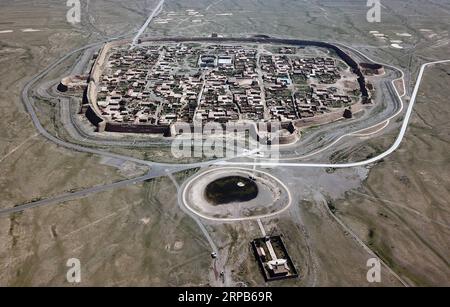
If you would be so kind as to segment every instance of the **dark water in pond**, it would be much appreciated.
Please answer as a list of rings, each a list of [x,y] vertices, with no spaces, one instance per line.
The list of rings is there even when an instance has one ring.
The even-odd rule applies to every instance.
[[[257,197],[258,193],[258,188],[256,183],[252,180],[248,178],[237,176],[232,176],[228,177],[224,177],[214,181],[207,185],[205,192],[206,199],[210,202],[215,205],[221,205],[230,203],[235,202],[244,202],[249,201]]]

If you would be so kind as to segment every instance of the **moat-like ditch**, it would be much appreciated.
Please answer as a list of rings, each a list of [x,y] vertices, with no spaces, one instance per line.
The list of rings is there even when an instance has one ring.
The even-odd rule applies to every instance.
[[[239,176],[230,176],[228,177],[220,178],[208,184],[205,190],[205,197],[211,204],[216,205],[223,205],[232,203],[237,202],[247,202],[254,199],[258,196],[258,187],[255,181],[251,179]]]

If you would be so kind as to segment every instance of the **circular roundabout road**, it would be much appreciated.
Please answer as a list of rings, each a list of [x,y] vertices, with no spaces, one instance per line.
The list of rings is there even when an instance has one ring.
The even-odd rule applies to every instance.
[[[196,175],[187,182],[182,190],[180,190],[182,203],[192,213],[206,220],[222,222],[232,222],[254,220],[265,218],[273,217],[286,211],[292,204],[292,197],[288,187],[280,180],[267,172],[247,168],[233,167],[223,167],[219,168],[213,168]],[[232,176],[238,177],[249,178],[257,184],[258,188],[258,195],[253,199],[249,201],[227,203],[218,205],[210,202],[205,195],[205,188],[212,182]]]

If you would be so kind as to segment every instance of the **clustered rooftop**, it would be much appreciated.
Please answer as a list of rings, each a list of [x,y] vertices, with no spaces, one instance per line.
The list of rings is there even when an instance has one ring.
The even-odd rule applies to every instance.
[[[357,98],[349,95],[347,91],[335,85],[341,78],[341,61],[334,57],[312,56],[306,57],[298,53],[298,48],[290,47],[279,47],[271,52],[262,46],[222,45],[212,44],[176,43],[160,45],[141,45],[131,50],[125,47],[116,47],[110,52],[105,69],[101,78],[98,96],[98,106],[104,119],[118,123],[168,125],[176,122],[211,121],[222,123],[233,121],[275,121],[288,122],[329,112],[330,108],[341,108],[349,105]]]

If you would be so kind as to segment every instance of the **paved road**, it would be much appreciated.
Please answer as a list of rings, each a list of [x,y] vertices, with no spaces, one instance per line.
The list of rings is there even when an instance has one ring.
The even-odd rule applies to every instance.
[[[303,155],[299,155],[292,157],[284,158],[280,157],[279,162],[299,160],[305,159],[319,154],[329,149],[338,143],[344,138],[353,136],[356,137],[365,137],[377,134],[386,128],[392,120],[401,114],[404,109],[404,104],[402,99],[407,93],[405,77],[405,74],[403,70],[397,67],[388,64],[384,64],[371,58],[359,51],[351,47],[338,42],[332,42],[332,44],[345,48],[352,51],[359,56],[365,61],[374,63],[378,63],[395,71],[400,72],[401,76],[387,83],[386,85],[392,97],[396,97],[399,103],[399,106],[396,111],[392,115],[381,121],[368,127],[344,134],[336,138],[327,145],[320,148],[312,152]],[[399,93],[395,84],[398,81],[402,81],[402,94]],[[369,132],[365,132],[375,128],[379,128],[375,131]],[[291,145],[286,147],[292,147]],[[270,159],[266,159],[268,162]]]
[[[38,80],[44,76],[51,70],[66,59],[72,54],[102,43],[95,43],[76,50],[57,61],[27,83],[22,93],[22,99],[38,131],[45,137],[56,144],[67,148],[82,152],[87,152],[99,155],[137,163],[152,167],[151,173],[145,176],[119,182],[110,185],[106,185],[92,188],[74,193],[69,193],[53,198],[27,204],[17,206],[13,208],[0,210],[0,215],[4,215],[25,210],[31,208],[63,202],[95,193],[138,183],[149,179],[167,175],[167,171],[174,172],[186,169],[213,165],[238,166],[287,166],[304,167],[327,168],[348,168],[367,165],[379,161],[388,156],[398,149],[405,135],[417,96],[423,77],[425,69],[431,65],[449,63],[450,60],[445,60],[427,63],[422,65],[419,74],[408,109],[406,114],[398,137],[393,145],[385,152],[376,157],[361,162],[341,164],[290,163],[274,162],[229,162],[224,159],[217,161],[211,161],[184,165],[178,164],[163,164],[146,161],[122,155],[115,154],[66,142],[55,137],[45,130],[39,121],[28,95],[31,86]]]
[[[209,216],[198,211],[189,206],[186,198],[189,191],[190,186],[192,182],[201,177],[211,172],[231,170],[243,170],[248,171],[248,168],[243,168],[235,167],[231,168],[225,167],[227,168],[215,168],[201,173],[193,177],[189,180],[183,185],[183,189],[179,191],[179,195],[178,199],[180,205],[192,213],[206,220],[214,221],[219,222],[234,222],[255,220],[274,217],[284,212],[290,208],[292,204],[292,195],[288,187],[278,178],[266,172],[259,170],[256,172],[266,176],[277,182],[287,193],[288,201],[286,205],[280,209],[275,212],[253,216],[238,218],[225,218],[215,217]]]
[[[141,183],[145,181],[165,176],[171,173],[179,172],[190,169],[190,167],[174,167],[169,170],[169,169],[162,167],[152,167],[146,175],[109,184],[90,188],[74,192],[70,192],[54,197],[16,206],[11,208],[1,209],[0,212],[0,216],[20,212],[28,209],[55,204],[59,204],[76,199],[85,197],[89,195],[94,194],[127,186]]]
[[[184,185],[181,188],[171,174],[174,172],[192,168],[214,165],[237,166],[272,166],[330,168],[348,168],[368,165],[381,160],[393,153],[399,148],[405,136],[423,77],[426,68],[432,65],[449,63],[450,59],[422,64],[413,93],[398,136],[394,144],[385,152],[373,158],[363,161],[352,163],[337,164],[317,163],[291,163],[269,162],[229,162],[224,159],[216,161],[206,162],[184,165],[156,163],[86,147],[61,140],[51,134],[43,127],[38,118],[29,95],[30,90],[35,83],[72,55],[92,47],[98,46],[106,42],[118,39],[123,37],[117,37],[97,43],[93,43],[77,49],[67,54],[41,72],[30,80],[25,86],[21,94],[22,100],[38,132],[46,138],[57,145],[76,151],[90,153],[105,157],[118,159],[148,166],[150,169],[149,173],[143,176],[114,183],[65,194],[55,197],[0,210],[0,215],[7,215],[23,211],[29,209],[54,204],[58,204],[83,197],[88,195],[139,183],[144,181],[163,176],[169,176],[174,182],[177,188],[180,192],[178,201],[182,210],[186,212],[182,205]],[[136,43],[151,21],[161,10],[165,0],[161,0],[133,40],[132,47]],[[218,249],[201,221],[191,213],[187,212],[197,223],[207,239],[213,251],[217,253]],[[403,109],[403,102],[401,108],[391,119],[401,113]],[[401,97],[394,85],[395,91],[401,102]],[[349,47],[345,46],[346,47],[362,55],[362,53]],[[370,127],[357,131],[359,132],[372,128]],[[353,135],[358,133],[356,132],[347,135]],[[382,124],[380,123],[371,127]],[[404,78],[403,71],[402,78]]]
[[[390,155],[398,149],[402,142],[409,124],[412,113],[417,96],[423,77],[425,69],[432,65],[447,63],[450,63],[450,60],[444,60],[422,64],[414,90],[399,133],[395,142],[388,150],[377,156],[363,161],[351,163],[339,163],[335,164],[331,163],[295,163],[273,162],[233,162],[223,161],[215,163],[215,164],[223,166],[253,166],[255,165],[264,167],[266,166],[273,167],[277,166],[296,167],[330,168],[349,168],[368,165],[379,161]]]
[[[58,204],[72,200],[84,197],[88,195],[105,191],[117,188],[128,185],[136,184],[140,182],[154,178],[153,175],[148,174],[148,175],[111,184],[102,186],[94,187],[72,193],[63,194],[59,196],[30,203],[16,206],[12,208],[4,209],[0,210],[0,215],[8,215],[14,213],[20,212],[28,209],[54,204]]]
[[[173,167],[173,164],[168,164],[152,162],[112,153],[105,151],[70,143],[62,140],[55,137],[45,130],[39,121],[29,97],[29,93],[31,86],[44,76],[50,71],[73,54],[94,46],[97,46],[105,42],[101,42],[99,43],[94,43],[75,50],[63,57],[54,63],[27,83],[22,92],[22,99],[31,117],[33,122],[40,134],[56,144],[76,151],[92,153],[97,155],[119,159],[149,166]],[[214,164],[232,165],[232,162],[223,161],[205,162],[186,165],[184,166],[196,167]],[[289,165],[307,167],[340,167],[342,166],[331,164],[301,164],[289,163]],[[282,163],[274,162],[261,162],[257,165],[283,165]],[[343,167],[348,167],[359,166],[360,164],[350,164]],[[423,71],[422,69],[418,84],[420,84],[421,79],[421,75],[423,75]],[[150,17],[154,16],[154,13],[158,11],[156,8],[152,13]],[[253,166],[255,162],[248,164]],[[374,162],[366,162],[367,165]],[[116,38],[108,40],[108,41],[116,39]]]
[[[77,151],[90,153],[98,155],[120,159],[146,165],[150,165],[149,162],[131,157],[116,154],[100,150],[84,147],[80,145],[70,143],[57,138],[48,132],[41,124],[36,113],[30,98],[30,89],[36,82],[47,75],[52,70],[71,56],[79,52],[92,47],[101,45],[107,41],[90,44],[84,47],[75,50],[67,54],[52,64],[43,71],[34,77],[27,83],[22,91],[21,98],[31,118],[33,123],[40,134],[57,145]]]
[[[125,161],[128,161],[147,166],[151,169],[146,176],[126,180],[102,186],[95,187],[72,193],[68,193],[52,198],[42,200],[5,209],[0,210],[0,216],[23,211],[27,209],[63,202],[86,196],[87,195],[142,182],[154,178],[164,176],[164,171],[168,166],[175,171],[185,169],[183,165],[178,166],[169,164],[163,164],[150,162],[132,157],[112,153],[75,144],[69,143],[54,136],[45,129],[40,122],[34,108],[30,93],[31,89],[35,83],[44,77],[55,68],[73,55],[90,48],[99,46],[107,42],[122,39],[130,34],[125,34],[120,36],[114,37],[100,42],[88,44],[83,47],[73,50],[50,65],[46,69],[34,76],[31,80],[27,82],[22,91],[21,97],[26,109],[29,114],[34,125],[39,133],[54,144],[76,151],[94,154],[99,156],[113,158]],[[160,9],[155,9],[152,14],[158,11]]]
[[[178,204],[181,210],[192,218],[198,225],[200,229],[203,233],[211,247],[212,251],[218,255],[219,251],[217,247],[206,228],[202,223],[200,219],[194,214],[188,210],[186,208],[183,204],[181,197],[181,193],[184,189],[184,185],[181,187],[172,174],[173,173],[167,172],[166,174],[172,181],[176,187],[178,192],[177,194],[178,196]]]
[[[173,164],[157,163],[117,154],[97,149],[85,147],[80,145],[67,142],[56,137],[51,134],[43,127],[38,118],[30,98],[30,91],[33,85],[39,80],[44,77],[52,70],[71,56],[86,49],[98,46],[106,42],[115,40],[128,36],[123,35],[100,42],[89,44],[83,47],[77,49],[67,54],[49,66],[43,71],[27,82],[22,92],[22,100],[38,132],[46,138],[57,145],[76,151],[94,154],[104,157],[113,158],[132,162],[150,167],[152,172],[149,175],[112,184],[63,195],[54,198],[28,204],[17,206],[11,209],[6,209],[0,210],[0,215],[14,212],[18,212],[29,208],[62,202],[79,197],[85,196],[89,194],[138,183],[159,176],[164,176],[162,169],[173,172],[183,169],[187,169],[215,165],[282,166],[311,167],[322,168],[346,168],[367,165],[379,161],[394,152],[400,145],[406,131],[420,84],[422,80],[425,68],[431,65],[450,62],[449,60],[432,62],[422,65],[412,98],[398,138],[391,148],[382,154],[369,160],[354,163],[338,164],[292,163],[268,162],[230,162],[225,159],[189,164]],[[162,0],[152,12],[147,21],[151,21],[161,9],[164,2]],[[256,151],[245,154],[250,155]],[[140,33],[138,37],[142,34],[142,27]],[[143,25],[148,26],[149,22]],[[358,50],[354,50],[360,54]]]
[[[131,45],[131,48],[134,48],[138,42],[139,38],[144,32],[147,28],[148,26],[155,16],[157,16],[161,11],[165,1],[163,0],[161,0],[156,7],[155,7],[150,15],[144,24],[140,29],[134,38]]]
[[[73,137],[85,145],[89,144],[96,146],[130,146],[137,147],[160,146],[168,146],[168,141],[163,141],[153,142],[150,146],[149,141],[140,141],[136,140],[132,141],[114,140],[109,139],[107,140],[97,135],[88,134],[86,131],[82,131],[74,121],[73,114],[70,113],[71,120],[66,122],[70,124],[65,126]],[[302,152],[308,152],[307,145],[308,141],[315,148],[319,146],[320,151],[316,153],[315,152],[309,153],[305,156],[299,157],[300,153],[296,156],[287,158],[283,158],[283,160],[296,160],[296,158],[303,158],[310,157],[324,151],[324,147],[316,142],[323,130],[319,132],[314,133],[307,138],[309,139],[304,139],[301,144],[295,145],[283,145],[283,153],[287,148],[292,152],[294,148],[302,149]],[[358,121],[360,125],[367,124],[370,120],[373,126],[365,128],[345,134],[343,136],[349,136],[353,133],[359,133],[366,129],[376,126],[381,122],[385,122],[386,118],[379,122],[374,122],[377,118],[368,113],[365,117],[359,119]],[[330,136],[330,140],[324,139],[319,143],[329,143],[328,147],[334,146],[337,143],[344,137],[340,136],[337,136],[333,141],[333,135],[342,133],[333,132],[329,134]],[[344,45],[332,42],[331,44],[344,47],[354,51],[361,59],[363,61],[375,62],[358,51]],[[390,82],[386,82],[388,93],[391,97],[397,97],[394,92],[395,88]],[[396,116],[403,106],[401,104],[401,99],[398,103],[400,107],[394,106],[392,111],[394,115],[389,115],[389,118]],[[330,131],[343,130],[349,124],[339,124]],[[210,38],[184,38],[184,40],[206,41],[210,41]],[[180,41],[182,38],[168,38],[166,39],[157,39],[157,41],[171,41],[173,40]],[[251,42],[253,38],[235,38],[235,40],[246,41]],[[388,67],[390,67],[395,71],[402,73],[402,79],[404,75],[400,69],[384,64]],[[299,42],[296,40],[288,40],[287,43],[290,42],[294,44]],[[233,40],[233,38],[224,38],[223,41],[228,41]],[[352,120],[351,127],[356,123]],[[272,42],[266,38],[266,42]],[[278,39],[273,39],[274,43]],[[335,141],[337,137],[339,140]]]
[[[373,257],[379,259],[382,265],[396,278],[397,278],[402,285],[406,287],[409,287],[408,283],[403,280],[392,268],[388,265],[369,247],[359,238],[357,234],[356,234],[330,210],[330,209],[325,198],[323,197],[322,196],[322,201],[323,207],[327,212],[344,230],[346,232],[352,237],[354,241],[358,244],[369,254]]]

